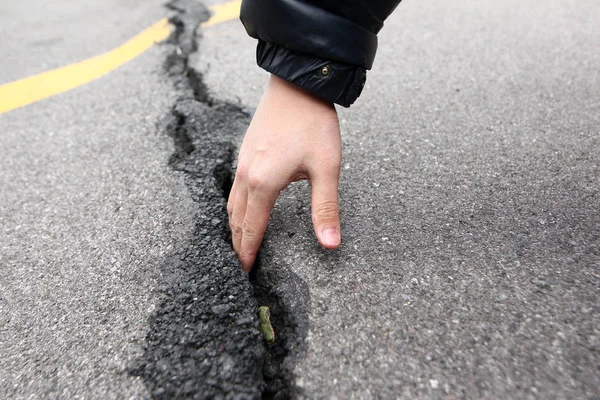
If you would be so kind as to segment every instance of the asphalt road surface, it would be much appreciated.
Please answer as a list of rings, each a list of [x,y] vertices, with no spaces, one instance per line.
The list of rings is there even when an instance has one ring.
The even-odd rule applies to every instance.
[[[0,115],[0,398],[261,398],[438,398],[447,400],[465,398],[599,398],[600,376],[600,9],[594,1],[476,1],[404,0],[380,33],[380,49],[363,94],[350,110],[339,109],[344,145],[341,185],[342,248],[332,252],[319,249],[310,224],[309,187],[297,182],[278,200],[256,270],[249,276],[241,272],[229,244],[225,203],[234,170],[235,151],[268,77],[254,65],[254,43],[235,19],[196,32],[197,25],[209,17],[206,8],[194,0],[174,1],[168,9],[161,2],[111,1],[96,5],[58,1],[50,7],[30,0],[0,4],[0,85],[114,49],[162,17],[172,17],[177,29],[170,39],[99,79],[63,94]],[[267,345],[258,332],[258,305],[270,305],[277,341]]]

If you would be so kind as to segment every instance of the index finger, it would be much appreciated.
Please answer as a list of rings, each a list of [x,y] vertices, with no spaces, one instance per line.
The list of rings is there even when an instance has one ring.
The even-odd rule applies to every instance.
[[[248,194],[248,199],[246,212],[242,227],[242,237],[239,255],[242,264],[243,270],[247,272],[251,270],[255,260],[269,222],[270,213],[279,194],[277,190],[266,188],[250,190]]]

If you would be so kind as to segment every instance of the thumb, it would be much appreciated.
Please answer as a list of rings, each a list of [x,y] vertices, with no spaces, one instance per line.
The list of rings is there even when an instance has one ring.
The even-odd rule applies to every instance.
[[[339,214],[338,195],[339,167],[337,170],[327,173],[320,172],[311,178],[312,196],[312,219],[315,232],[318,239],[321,245],[328,249],[333,249],[339,247],[341,240],[341,232]]]

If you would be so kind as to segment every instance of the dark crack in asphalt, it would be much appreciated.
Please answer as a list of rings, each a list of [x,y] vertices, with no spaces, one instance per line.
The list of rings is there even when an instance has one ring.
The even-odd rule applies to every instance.
[[[236,141],[249,124],[249,115],[238,106],[211,98],[200,73],[188,65],[188,57],[197,50],[196,31],[200,23],[208,19],[209,11],[195,0],[173,0],[166,6],[177,13],[170,19],[176,29],[165,45],[171,47],[164,67],[180,96],[159,128],[173,138],[175,151],[169,160],[170,167],[184,174],[186,184],[197,209],[194,235],[186,252],[172,257],[161,266],[162,282],[158,289],[162,299],[150,320],[142,358],[131,367],[130,373],[143,379],[152,397],[158,399],[194,398],[201,399],[284,399],[298,397],[299,391],[294,384],[294,362],[303,352],[308,326],[309,293],[305,283],[284,266],[257,265],[250,277],[241,271],[240,265],[231,247],[227,220],[226,203],[234,176],[233,164]],[[258,329],[258,305],[270,306],[277,339],[274,344],[267,345]],[[268,254],[262,253],[260,260],[268,259]]]
[[[306,350],[306,339],[309,327],[308,318],[308,311],[310,307],[310,298],[308,285],[287,267],[270,263],[271,256],[268,251],[262,250],[250,275],[250,280],[254,286],[255,296],[259,304],[269,306],[271,314],[271,322],[275,332],[275,342],[269,346],[262,365],[262,372],[265,383],[263,387],[262,398],[280,400],[299,397],[302,393],[301,389],[295,385],[294,367],[297,360]]]

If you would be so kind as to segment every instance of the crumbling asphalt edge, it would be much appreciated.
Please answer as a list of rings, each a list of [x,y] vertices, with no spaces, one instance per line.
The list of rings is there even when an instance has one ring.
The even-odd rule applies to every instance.
[[[173,0],[166,6],[176,13],[170,20],[176,29],[165,45],[169,48],[164,67],[180,96],[158,128],[173,138],[175,150],[169,161],[174,170],[184,174],[186,184],[197,207],[196,226],[190,247],[185,253],[171,257],[161,268],[163,283],[159,288],[162,300],[149,321],[150,330],[143,345],[145,355],[131,367],[130,373],[142,378],[154,399],[187,398],[295,398],[302,394],[295,384],[294,363],[303,352],[308,326],[309,293],[305,283],[284,266],[273,266],[268,263],[268,252],[263,252],[250,278],[242,272],[230,244],[230,235],[227,225],[226,202],[234,176],[233,164],[236,143],[249,122],[249,115],[239,106],[213,99],[204,83],[202,75],[188,65],[189,56],[197,51],[196,33],[198,25],[209,17],[209,11],[195,0]],[[277,338],[274,344],[266,344],[258,331],[257,309],[259,305],[269,305]]]

